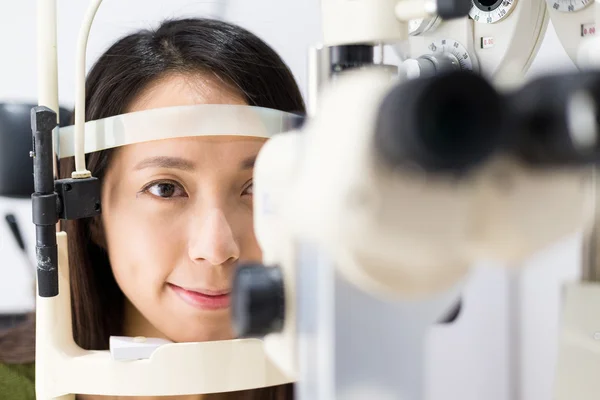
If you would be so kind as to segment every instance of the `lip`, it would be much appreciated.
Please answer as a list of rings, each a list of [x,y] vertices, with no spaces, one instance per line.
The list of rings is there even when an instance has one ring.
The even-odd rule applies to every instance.
[[[201,289],[188,289],[169,283],[168,285],[174,292],[179,297],[188,304],[196,308],[206,310],[220,310],[229,308],[231,298],[229,290],[225,290],[217,291]]]

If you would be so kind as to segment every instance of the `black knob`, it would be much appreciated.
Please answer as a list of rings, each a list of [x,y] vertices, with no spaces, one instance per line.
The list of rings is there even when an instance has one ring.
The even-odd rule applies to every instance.
[[[442,19],[446,20],[465,17],[468,16],[470,11],[473,6],[472,0],[437,0],[437,13]]]
[[[283,274],[279,267],[268,267],[258,264],[248,264],[239,267],[236,272],[233,283],[232,300],[232,315],[235,334],[238,338],[263,337],[268,334],[280,332],[283,328],[285,313],[285,302]]]
[[[465,172],[483,162],[502,146],[505,132],[503,125],[505,120],[504,101],[494,88],[482,77],[467,71],[455,71],[432,77],[414,79],[397,84],[384,99],[380,107],[375,127],[374,146],[383,163],[392,168],[407,166],[416,167],[427,172],[457,174]]]

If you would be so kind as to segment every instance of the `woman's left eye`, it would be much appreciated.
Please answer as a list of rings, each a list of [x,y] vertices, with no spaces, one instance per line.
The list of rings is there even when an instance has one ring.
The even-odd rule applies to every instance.
[[[155,196],[165,199],[169,199],[175,197],[184,197],[186,196],[185,192],[181,186],[175,183],[171,182],[158,182],[148,186],[145,190],[146,191]]]
[[[253,183],[249,183],[251,184],[247,186],[243,193],[244,195],[248,195],[252,196],[253,194]]]

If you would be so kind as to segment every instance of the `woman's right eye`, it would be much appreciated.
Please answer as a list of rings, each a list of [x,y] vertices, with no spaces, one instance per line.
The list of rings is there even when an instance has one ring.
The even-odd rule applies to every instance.
[[[157,197],[165,199],[169,199],[175,197],[186,197],[185,191],[183,189],[180,185],[170,182],[160,182],[149,185],[144,191],[145,191]]]

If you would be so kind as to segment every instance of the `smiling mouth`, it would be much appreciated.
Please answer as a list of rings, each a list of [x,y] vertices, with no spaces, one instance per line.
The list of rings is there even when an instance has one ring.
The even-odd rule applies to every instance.
[[[167,285],[173,290],[175,294],[188,304],[196,308],[207,310],[220,310],[229,308],[230,304],[230,291],[217,291],[219,292],[204,290],[201,291],[197,290],[186,289],[170,283]]]

